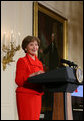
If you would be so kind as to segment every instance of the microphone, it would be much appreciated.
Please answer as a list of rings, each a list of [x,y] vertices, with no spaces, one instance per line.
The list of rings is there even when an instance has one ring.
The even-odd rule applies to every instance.
[[[77,67],[78,65],[73,62],[69,61],[70,60],[61,59],[61,63],[63,63],[68,64],[71,68],[71,66],[75,67],[73,66]]]

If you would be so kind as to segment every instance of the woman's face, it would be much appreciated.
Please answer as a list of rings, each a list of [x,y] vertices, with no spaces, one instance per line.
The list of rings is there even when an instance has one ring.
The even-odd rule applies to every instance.
[[[26,52],[32,55],[36,55],[38,51],[39,47],[37,41],[36,40],[31,42],[27,45],[26,50],[28,51]]]

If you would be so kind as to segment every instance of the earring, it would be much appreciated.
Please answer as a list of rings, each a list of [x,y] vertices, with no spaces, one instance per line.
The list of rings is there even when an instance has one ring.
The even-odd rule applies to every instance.
[[[25,48],[26,53],[27,51],[27,49]]]

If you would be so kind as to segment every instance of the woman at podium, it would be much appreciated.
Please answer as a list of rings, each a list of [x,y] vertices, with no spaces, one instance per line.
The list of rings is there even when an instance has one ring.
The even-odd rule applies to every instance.
[[[22,48],[26,54],[25,57],[19,58],[17,62],[16,69],[16,74],[15,81],[18,86],[16,90],[16,96],[17,108],[18,112],[19,120],[39,120],[41,109],[41,103],[42,95],[44,94],[42,89],[39,85],[28,83],[27,79],[32,76],[38,75],[39,74],[44,73],[43,66],[41,62],[37,57],[38,50],[39,48],[40,42],[39,38],[32,36],[27,36],[27,38],[26,36],[22,42]]]

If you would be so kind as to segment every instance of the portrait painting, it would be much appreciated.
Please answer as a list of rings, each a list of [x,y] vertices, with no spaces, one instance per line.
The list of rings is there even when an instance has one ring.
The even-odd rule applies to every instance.
[[[60,66],[60,59],[64,58],[65,60],[67,57],[67,19],[61,16],[57,13],[49,9],[41,4],[37,2],[34,2],[34,10],[33,14],[34,12],[33,31],[33,35],[39,37],[39,38],[41,42],[39,51],[38,55],[40,60],[41,60],[44,65],[45,72],[46,71],[51,71],[49,70],[54,69]],[[52,33],[54,36],[54,46],[56,49],[56,51],[54,51],[54,53],[49,52],[52,51],[52,47],[49,48],[50,43],[51,45],[52,39]],[[44,53],[41,52],[43,51]],[[48,48],[50,49],[47,49]]]

